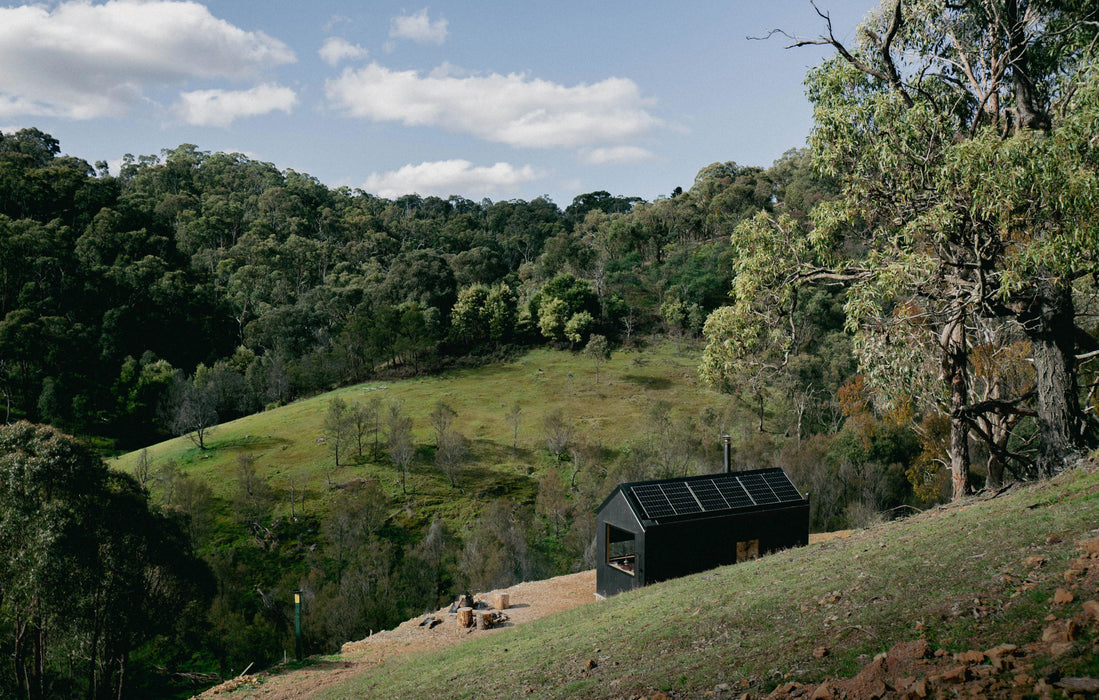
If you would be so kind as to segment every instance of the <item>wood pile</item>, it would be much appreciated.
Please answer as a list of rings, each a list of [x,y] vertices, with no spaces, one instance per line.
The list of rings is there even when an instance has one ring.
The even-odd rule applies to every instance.
[[[510,618],[501,611],[510,606],[510,597],[508,593],[493,593],[493,605],[489,606],[485,601],[472,598],[469,594],[463,594],[450,608],[450,614],[454,616],[459,629],[468,629],[474,627],[479,630],[486,630],[501,625]]]

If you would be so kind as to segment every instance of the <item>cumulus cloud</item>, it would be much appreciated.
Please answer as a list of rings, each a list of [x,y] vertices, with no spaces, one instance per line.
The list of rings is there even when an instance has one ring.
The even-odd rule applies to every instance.
[[[374,62],[357,70],[349,68],[326,84],[327,96],[334,106],[351,116],[380,121],[396,121],[408,126],[433,126],[519,147],[579,147],[621,142],[650,131],[663,123],[647,111],[651,101],[643,98],[636,84],[629,79],[611,78],[589,85],[566,86],[517,74],[463,75],[446,65],[424,76],[416,71],[393,71]]]
[[[352,44],[345,39],[337,37],[329,37],[323,44],[317,53],[329,66],[335,66],[346,60],[358,60],[364,58],[368,55],[368,50],[357,44]]]
[[[461,194],[465,196],[496,196],[516,191],[521,185],[538,179],[544,175],[530,165],[518,167],[502,162],[486,167],[479,167],[466,160],[455,159],[446,161],[425,162],[415,165],[409,164],[395,171],[371,174],[362,187],[366,191],[388,198],[393,198],[412,193],[423,195],[447,196],[453,194]]]
[[[197,3],[166,0],[112,0],[98,5],[80,1],[63,2],[52,7],[42,4],[0,9],[0,113],[0,118],[11,115],[50,116],[78,119],[121,115],[139,101],[148,88],[176,85],[192,79],[251,77],[270,67],[295,61],[295,55],[285,44],[261,32],[248,32],[210,14],[207,8]]]
[[[175,110],[186,123],[198,126],[213,126],[228,127],[236,118],[261,115],[278,110],[289,113],[298,100],[292,89],[275,85],[264,84],[248,90],[234,91],[218,89],[202,90],[182,93]]]
[[[612,165],[629,164],[653,160],[657,157],[649,150],[634,146],[616,146],[580,150],[580,161],[588,165]]]
[[[414,41],[418,43],[426,43],[443,44],[448,34],[448,23],[447,19],[430,20],[428,16],[428,10],[425,8],[419,12],[412,15],[405,15],[392,18],[389,35],[393,39],[405,39]]]

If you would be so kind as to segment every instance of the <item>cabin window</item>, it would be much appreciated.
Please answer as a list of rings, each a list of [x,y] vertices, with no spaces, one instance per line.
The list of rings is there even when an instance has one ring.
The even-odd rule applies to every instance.
[[[636,575],[636,546],[634,534],[608,524],[606,524],[606,563],[613,567],[632,575]]]
[[[754,540],[737,542],[737,554],[736,561],[739,562],[756,559],[760,557],[759,546],[759,539]]]

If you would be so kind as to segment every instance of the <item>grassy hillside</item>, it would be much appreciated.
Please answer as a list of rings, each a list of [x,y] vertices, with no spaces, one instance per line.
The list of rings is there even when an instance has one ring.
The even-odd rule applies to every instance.
[[[446,372],[441,375],[352,386],[217,426],[208,436],[206,450],[200,450],[186,436],[148,447],[154,470],[173,460],[185,473],[206,480],[218,496],[227,497],[235,486],[236,459],[242,453],[254,454],[258,471],[277,492],[287,492],[292,478],[299,493],[305,493],[307,509],[322,509],[332,484],[359,478],[378,479],[387,493],[404,502],[398,473],[383,453],[373,462],[368,449],[362,458],[349,448],[341,459],[341,467],[335,470],[323,425],[329,401],[337,396],[349,403],[381,398],[384,406],[398,400],[412,419],[417,455],[407,487],[419,518],[437,512],[455,524],[469,518],[486,498],[507,495],[523,500],[534,498],[534,476],[554,463],[546,447],[544,419],[560,408],[573,425],[574,441],[617,449],[642,432],[650,409],[660,400],[670,404],[673,414],[696,416],[705,406],[723,406],[730,400],[702,386],[697,377],[698,351],[666,345],[640,351],[618,352],[598,369],[584,354],[538,349],[507,363]],[[433,465],[431,451],[434,441],[429,417],[438,402],[445,402],[457,413],[452,426],[470,440],[470,455],[456,491]],[[135,452],[116,458],[113,467],[132,472],[141,453]],[[508,415],[515,404],[521,409],[517,438]],[[720,461],[718,432],[714,431],[714,461]]]
[[[1006,671],[1005,682],[1024,682],[1023,693],[1046,676],[1099,676],[1099,622],[1086,616],[1082,602],[1097,598],[1099,554],[1081,556],[1082,542],[1099,538],[1099,471],[1093,464],[1044,482],[941,507],[912,518],[869,528],[851,536],[652,586],[431,653],[389,659],[345,684],[318,690],[317,698],[458,697],[586,698],[656,696],[657,690],[673,697],[731,696],[750,688],[754,695],[789,681],[819,682],[826,677],[847,677],[898,642],[926,639],[932,649],[959,652],[988,649],[1006,641],[1021,646],[1042,639],[1043,631],[1073,617],[1081,623],[1071,642],[1051,652],[1049,644],[1036,646],[1026,664]],[[238,689],[233,697],[263,696],[263,685]],[[1053,602],[1058,587],[1073,594],[1071,603]]]

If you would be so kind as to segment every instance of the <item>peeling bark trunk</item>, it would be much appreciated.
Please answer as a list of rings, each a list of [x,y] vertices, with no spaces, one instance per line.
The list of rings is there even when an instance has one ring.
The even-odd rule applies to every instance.
[[[964,320],[964,311],[959,311],[944,329],[942,334],[943,348],[943,376],[950,389],[950,436],[949,457],[952,485],[952,500],[958,500],[972,492],[969,486],[970,456],[969,449],[969,424],[962,412],[968,401],[969,395],[968,368],[968,356]]]
[[[1051,127],[1050,117],[1039,104],[1031,73],[1029,44],[1026,32],[1026,13],[1019,5],[1018,0],[1006,0],[1004,7],[1004,19],[1009,43],[1008,50],[1011,67],[1011,75],[1016,101],[1016,131],[1034,129],[1048,132]]]
[[[1086,419],[1079,405],[1075,353],[1075,313],[1070,287],[1042,280],[1034,291],[1034,295],[1021,305],[1017,317],[1032,345],[1032,354],[1036,378],[1038,428],[1044,447],[1038,459],[1039,477],[1048,477],[1063,471],[1070,462],[1084,453],[1087,447],[1085,432]]]

